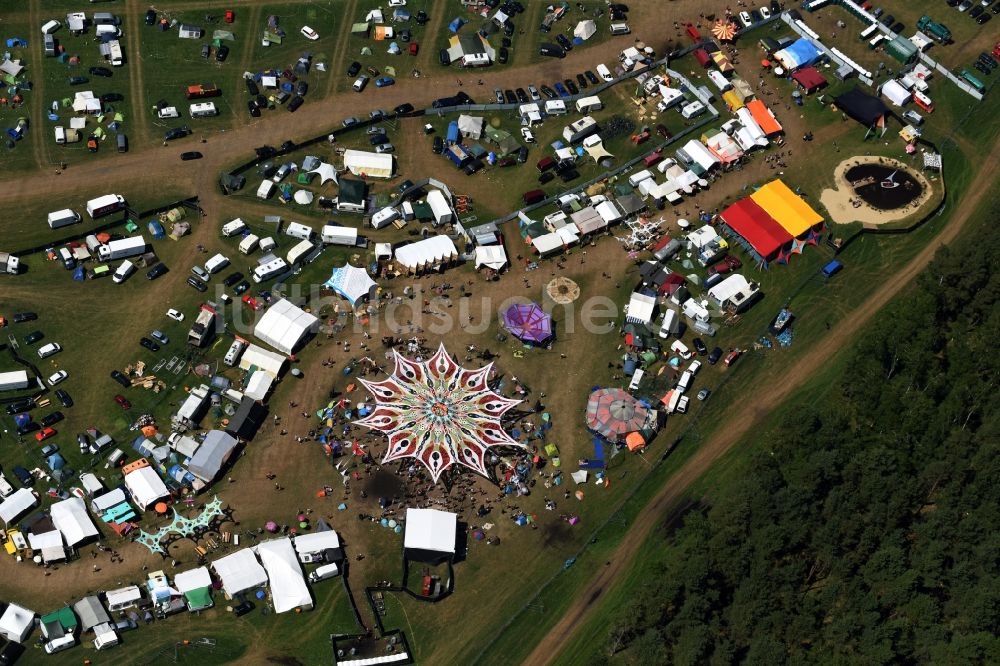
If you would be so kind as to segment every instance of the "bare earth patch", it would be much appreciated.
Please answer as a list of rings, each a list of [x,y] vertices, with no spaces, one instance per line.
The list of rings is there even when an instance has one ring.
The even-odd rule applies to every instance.
[[[927,203],[936,193],[934,186],[923,174],[901,162],[889,158],[874,156],[855,156],[841,162],[835,169],[835,187],[824,189],[820,196],[820,201],[829,213],[832,222],[839,224],[848,224],[859,221],[866,226],[877,226],[899,220],[910,216]],[[893,210],[883,210],[872,207],[856,195],[852,186],[845,174],[852,167],[863,164],[885,164],[905,171],[921,183],[923,190],[919,197],[906,206]]]

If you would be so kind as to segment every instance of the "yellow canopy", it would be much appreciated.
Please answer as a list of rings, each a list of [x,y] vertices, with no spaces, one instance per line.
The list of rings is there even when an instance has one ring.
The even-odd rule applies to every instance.
[[[794,193],[779,179],[768,183],[751,195],[751,199],[773,218],[784,229],[794,237],[801,236],[814,226],[822,222],[823,218],[800,197]]]

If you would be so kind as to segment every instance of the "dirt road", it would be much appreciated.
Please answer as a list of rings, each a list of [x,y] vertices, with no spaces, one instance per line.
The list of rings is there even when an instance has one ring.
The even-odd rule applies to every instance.
[[[894,276],[857,308],[846,316],[837,327],[811,347],[809,351],[788,369],[784,381],[755,392],[753,399],[742,402],[727,418],[730,427],[720,430],[699,449],[639,513],[626,536],[609,558],[611,566],[594,568],[593,575],[561,618],[540,641],[526,660],[525,664],[547,664],[553,662],[575,638],[575,632],[584,626],[603,597],[632,565],[639,549],[650,533],[682,501],[690,486],[735,445],[761,420],[793,393],[837,352],[850,344],[861,329],[929,264],[939,247],[955,239],[975,210],[985,193],[990,191],[991,170],[983,169],[968,188],[968,195],[957,205],[951,221],[935,239]],[[1000,142],[996,140],[984,165],[1000,159]]]

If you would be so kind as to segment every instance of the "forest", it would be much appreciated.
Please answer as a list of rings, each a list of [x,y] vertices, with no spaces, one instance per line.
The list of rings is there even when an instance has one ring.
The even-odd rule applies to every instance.
[[[978,237],[943,249],[917,282],[880,314],[853,345],[841,374],[817,401],[783,407],[778,427],[756,433],[743,475],[712,492],[709,505],[689,512],[674,533],[658,535],[644,554],[650,573],[616,613],[594,663],[692,664],[869,663],[1000,663],[1000,409],[998,340],[1000,336],[1000,249]]]

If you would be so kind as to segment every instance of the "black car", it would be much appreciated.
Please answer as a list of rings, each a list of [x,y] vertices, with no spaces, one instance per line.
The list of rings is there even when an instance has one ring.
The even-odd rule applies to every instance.
[[[980,5],[976,5],[970,9],[968,13],[969,17],[974,19],[983,14],[986,9]]]
[[[977,18],[976,21],[977,24],[982,25],[991,20],[992,16],[991,14],[984,13]],[[1000,12],[1000,5],[996,5],[991,11],[995,14]]]
[[[905,27],[903,23],[899,22],[892,26],[891,30],[898,35],[903,33],[905,31]]]
[[[352,78],[357,76],[360,71],[362,67],[361,63],[354,61],[348,66],[347,72],[347,76]]]
[[[225,278],[223,282],[224,286],[231,287],[244,278],[244,275],[240,272],[234,272]]]
[[[304,100],[301,96],[297,95],[290,100],[287,108],[288,112],[294,113],[304,102]]]
[[[44,427],[49,427],[63,420],[64,416],[60,411],[56,411],[47,415],[40,419],[39,423]]]
[[[609,12],[610,11],[628,12],[629,10],[628,6],[622,3],[612,3],[608,5]]]
[[[550,170],[539,175],[538,180],[540,184],[545,184],[549,182],[555,178],[555,176]]]
[[[575,95],[579,93],[579,89],[573,81],[569,79],[565,79],[563,83],[571,95]]]
[[[249,613],[255,608],[254,604],[250,601],[247,600],[233,607],[233,612],[236,617],[240,617]]]
[[[154,342],[150,339],[145,337],[140,337],[139,345],[149,350],[154,352],[159,351],[160,348],[158,344]]]
[[[990,74],[991,70],[980,62],[976,61],[973,65],[977,70],[984,74]]]
[[[250,285],[245,279],[234,286],[233,290],[236,295],[241,295],[249,289]]]
[[[216,51],[215,58],[217,62],[224,62],[227,58],[230,50],[228,46],[224,45],[218,47]]]
[[[439,136],[435,136],[433,140],[432,147],[432,152],[436,154],[441,154],[444,149],[444,144],[443,139]]]
[[[307,81],[301,80],[297,82],[295,90],[296,95],[303,96],[307,94],[309,87]]]
[[[526,163],[528,156],[528,147],[522,146],[517,153],[517,163]]]
[[[585,76],[581,73],[576,76],[576,80],[578,85],[580,89],[586,89],[588,86],[588,82]]]
[[[539,48],[539,54],[543,56],[559,58],[564,58],[566,54],[564,50],[559,45],[548,43],[542,43]]]
[[[67,408],[72,407],[74,403],[68,392],[63,389],[58,389],[55,391],[55,395],[62,405],[62,406]]]
[[[253,96],[260,94],[259,88],[257,84],[254,80],[249,78],[244,79],[247,90],[250,95]]]
[[[595,85],[599,83],[599,79],[590,69],[583,73],[586,78],[590,83]]]
[[[979,60],[992,67],[995,68],[1000,64],[995,58],[986,52],[982,52],[979,56]]]
[[[418,25],[422,25],[426,24],[429,20],[429,16],[427,14],[425,10],[419,10],[416,15],[414,19]]]
[[[146,11],[145,18],[145,24],[148,26],[153,26],[156,21],[156,11],[150,8]]]
[[[773,17],[781,13],[781,6],[779,0],[770,0],[770,11]]]
[[[498,64],[507,64],[509,60],[509,52],[507,48],[501,47],[498,53]]]
[[[503,37],[501,41],[501,47],[505,48],[509,48],[512,46],[512,42],[510,38],[508,37]]]
[[[409,103],[402,103],[394,108],[393,112],[398,115],[410,113],[414,110],[414,106]]]
[[[148,271],[147,270],[146,276],[147,280],[153,280],[160,277],[168,272],[168,268],[164,264],[160,263],[155,266]]]
[[[569,51],[573,48],[572,44],[568,38],[564,34],[560,34],[556,36],[557,43],[561,46],[564,51]]]
[[[193,276],[189,276],[187,279],[187,283],[193,288],[203,293],[207,291],[208,286],[204,282],[197,278]]]
[[[515,31],[515,27],[512,21],[507,21],[504,26],[503,32],[506,37],[512,37]]]
[[[35,343],[41,340],[45,335],[40,331],[34,331],[25,336],[24,341],[25,345],[30,345]]]
[[[37,314],[33,312],[22,312],[20,313],[15,313],[12,317],[13,323],[20,323],[24,322],[37,320]]]
[[[447,49],[441,49],[439,52],[439,60],[440,64],[446,66],[451,64],[451,58],[449,54]]]
[[[117,370],[113,370],[110,374],[111,378],[117,382],[124,387],[128,388],[131,387],[131,382],[127,376]]]
[[[28,411],[34,407],[35,405],[32,399],[28,398],[23,398],[7,405],[6,410],[7,414],[11,415]]]
[[[720,359],[722,357],[723,351],[720,347],[715,347],[709,354],[707,359],[710,365],[716,364]]]
[[[114,76],[112,70],[104,67],[90,67],[88,71],[92,75],[107,78]]]
[[[384,133],[379,133],[369,136],[370,145],[375,146],[388,142],[388,136]]]
[[[698,354],[699,355],[703,356],[707,354],[707,348],[703,341],[699,338],[693,338],[693,345]]]
[[[530,99],[526,91],[522,88],[516,88],[515,92],[518,102],[523,104],[528,103]]]
[[[260,107],[256,101],[251,99],[247,101],[247,106],[249,114],[253,117],[261,117],[261,112]]]
[[[549,99],[556,99],[558,96],[553,89],[546,85],[542,85],[540,88],[541,93]]]
[[[200,152],[196,151],[189,151],[181,154],[179,158],[183,161],[188,161],[201,159],[204,155]]]
[[[119,102],[124,100],[124,95],[117,93],[105,93],[100,96],[101,101],[105,103]]]
[[[504,97],[507,104],[513,104],[517,102],[517,98],[514,92],[510,89],[506,89],[504,92]]]
[[[173,128],[167,131],[164,136],[164,141],[169,141],[181,138],[191,134],[191,130],[186,125],[181,127]]]
[[[89,82],[89,78],[82,76],[71,76],[68,80],[69,85],[80,85],[85,84]]]
[[[13,666],[21,657],[25,651],[24,646],[17,642],[10,641],[0,651],[0,666]]]

